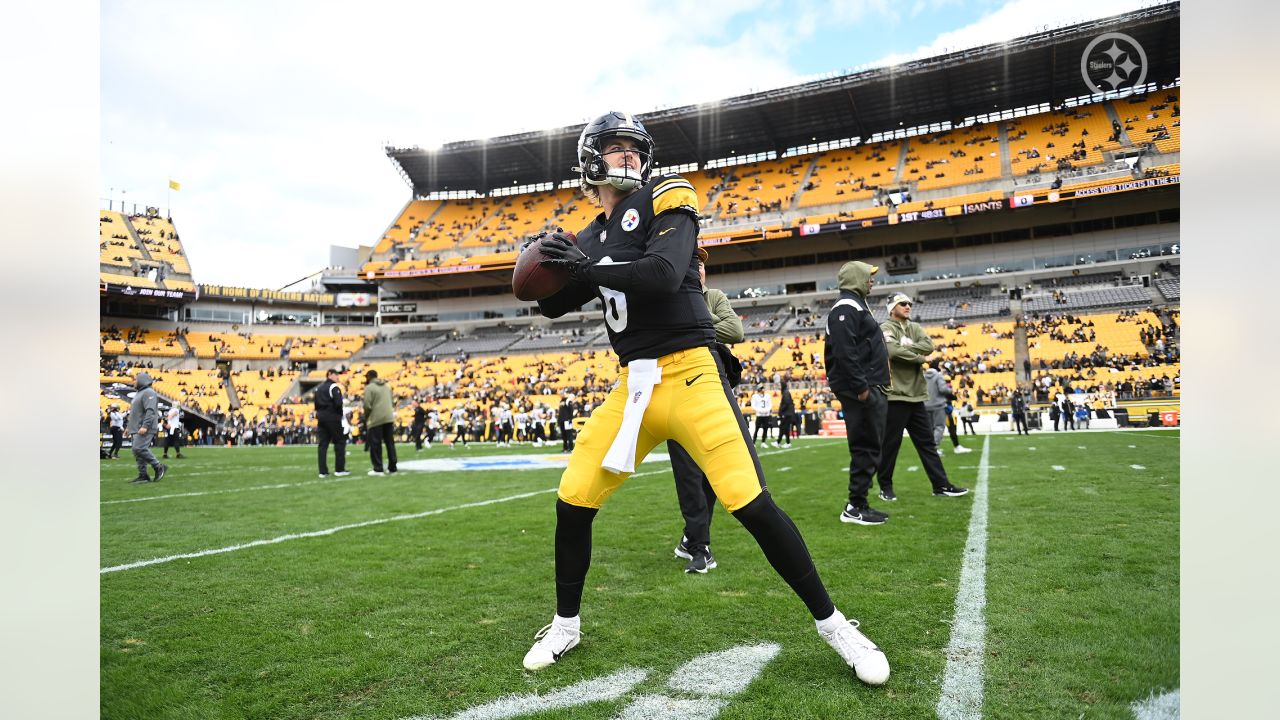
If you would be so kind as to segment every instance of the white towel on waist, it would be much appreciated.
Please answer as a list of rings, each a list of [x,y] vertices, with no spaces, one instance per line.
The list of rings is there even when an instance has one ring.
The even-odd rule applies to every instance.
[[[624,409],[623,420],[602,464],[603,468],[615,473],[630,473],[634,471],[635,455],[637,440],[644,414],[651,399],[653,389],[661,380],[661,368],[655,359],[636,359],[628,363],[627,400]]]

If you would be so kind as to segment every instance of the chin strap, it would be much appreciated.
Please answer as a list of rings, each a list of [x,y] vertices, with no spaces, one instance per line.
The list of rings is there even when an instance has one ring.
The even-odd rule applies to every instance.
[[[634,170],[627,168],[615,168],[609,170],[606,179],[606,183],[621,191],[630,191],[640,186],[642,182],[641,174]]]

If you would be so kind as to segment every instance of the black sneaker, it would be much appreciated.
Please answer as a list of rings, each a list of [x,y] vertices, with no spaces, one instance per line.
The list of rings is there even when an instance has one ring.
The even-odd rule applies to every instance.
[[[967,494],[970,491],[966,488],[957,487],[952,485],[947,485],[940,488],[936,488],[933,493],[936,496],[959,497]]]
[[[675,557],[692,561],[694,557],[687,545],[687,537],[682,536],[682,539],[674,549],[674,553]]]
[[[883,489],[879,492],[879,496],[881,500],[891,502],[899,500],[896,495],[892,489]]]
[[[167,465],[160,464],[156,470],[156,475],[152,482],[157,482],[161,480],[166,474],[168,469]]]
[[[692,558],[685,568],[685,573],[693,573],[706,574],[708,570],[716,568],[717,564],[709,549],[695,551]]]
[[[865,525],[875,525],[884,524],[889,516],[868,506],[857,508],[850,504],[846,506],[840,517],[840,521],[844,523],[851,523]]]
[[[132,484],[141,484],[150,482],[149,476],[145,475],[140,475],[129,481]]]

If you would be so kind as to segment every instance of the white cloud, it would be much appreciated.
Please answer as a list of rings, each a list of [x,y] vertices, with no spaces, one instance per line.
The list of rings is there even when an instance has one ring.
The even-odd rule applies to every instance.
[[[886,66],[960,50],[988,45],[1039,32],[1046,29],[1124,13],[1150,4],[1150,0],[1072,0],[1068,2],[1046,2],[1042,0],[1010,0],[969,25],[940,34],[932,41],[909,52],[891,54],[868,64],[872,67]],[[936,5],[946,4],[945,0],[935,1]]]

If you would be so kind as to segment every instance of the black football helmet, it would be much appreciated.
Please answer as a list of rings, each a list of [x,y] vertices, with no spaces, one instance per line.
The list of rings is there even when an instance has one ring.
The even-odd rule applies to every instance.
[[[654,141],[641,122],[629,113],[612,111],[593,120],[584,127],[578,142],[579,167],[573,169],[582,174],[583,182],[599,186],[607,184],[621,191],[630,191],[648,181],[653,167]],[[627,137],[636,142],[641,156],[641,168],[639,172],[625,168],[610,168],[604,159],[602,152],[605,140],[617,136]]]

